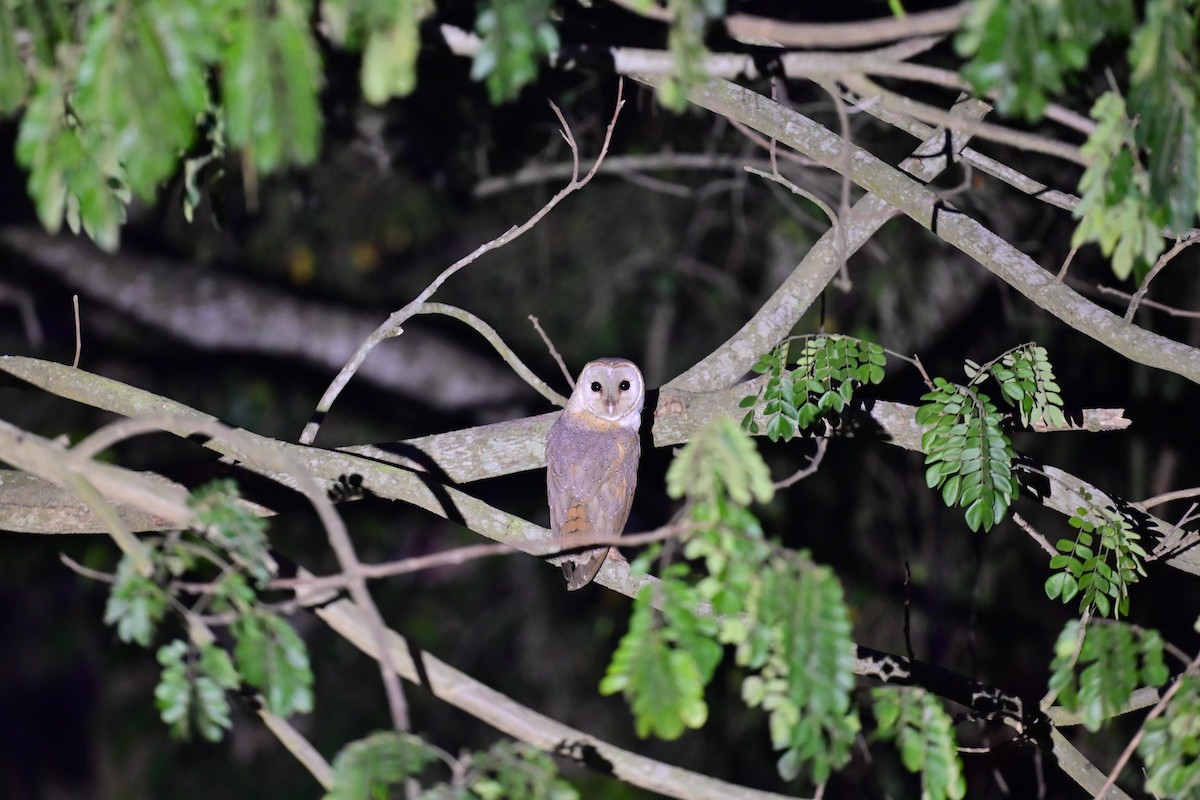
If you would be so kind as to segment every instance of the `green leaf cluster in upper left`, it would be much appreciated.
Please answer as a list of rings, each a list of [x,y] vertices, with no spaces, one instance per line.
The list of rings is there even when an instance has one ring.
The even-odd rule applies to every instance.
[[[255,168],[267,173],[289,163],[308,163],[315,159],[320,142],[321,118],[317,95],[323,70],[310,25],[311,0],[92,0],[78,5],[71,28],[78,36],[58,42],[53,54],[36,62],[27,75],[33,84],[18,138],[16,158],[31,173],[28,186],[43,226],[56,232],[65,220],[73,230],[85,230],[101,247],[116,248],[126,203],[132,195],[150,201],[197,141],[199,119],[214,110],[223,115],[230,146],[244,150]],[[37,14],[13,15],[8,2],[0,4],[0,66],[13,60],[7,55],[18,28],[29,34]],[[3,110],[13,109],[14,99],[24,95],[24,84],[7,71],[0,83]],[[210,76],[220,75],[220,102],[214,104]]]

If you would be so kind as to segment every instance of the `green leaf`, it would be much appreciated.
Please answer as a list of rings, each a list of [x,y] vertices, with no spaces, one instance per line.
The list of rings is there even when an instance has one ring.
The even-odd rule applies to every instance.
[[[116,624],[118,637],[125,642],[134,642],[148,648],[157,627],[168,609],[169,599],[167,593],[150,578],[142,576],[136,569],[134,559],[126,554],[119,563],[106,605],[104,617],[105,624]]]
[[[1108,719],[1119,713],[1129,702],[1135,689],[1142,684],[1160,686],[1167,679],[1162,659],[1163,642],[1156,632],[1143,630],[1124,623],[1093,623],[1086,628],[1082,641],[1079,637],[1080,624],[1073,620],[1064,627],[1055,645],[1055,657],[1051,664],[1050,689],[1059,693],[1059,703],[1068,710],[1081,713],[1084,726],[1094,732]]]
[[[713,501],[718,497],[727,497],[744,506],[752,501],[769,502],[774,492],[768,468],[758,453],[753,441],[731,418],[718,416],[679,451],[667,472],[667,494],[676,500],[686,495]]]
[[[960,800],[965,796],[966,785],[953,728],[953,721],[936,698],[922,689],[886,687],[872,688],[879,737],[895,740],[899,747],[904,765],[911,772],[921,774],[922,800]]]
[[[247,570],[260,586],[264,586],[271,578],[275,570],[274,560],[269,555],[266,534],[266,520],[252,513],[239,502],[240,498],[235,481],[228,479],[218,479],[198,488],[188,497],[188,506],[195,513],[196,523],[206,538],[230,554],[233,559]]]
[[[255,167],[263,172],[271,172],[289,163],[308,164],[315,160],[320,143],[321,117],[317,95],[322,79],[321,60],[308,24],[311,7],[309,0],[248,0],[228,22],[229,43],[221,53],[222,100],[230,145],[247,150]]]
[[[1150,194],[1150,178],[1140,163],[1132,161],[1128,153],[1136,147],[1124,102],[1117,93],[1110,91],[1101,96],[1092,107],[1091,116],[1099,123],[1080,150],[1090,162],[1079,182],[1080,202],[1072,213],[1080,220],[1072,239],[1072,246],[1077,247],[1087,242],[1098,242],[1104,255],[1111,257],[1114,274],[1121,279],[1128,277],[1138,260],[1151,265],[1162,251],[1163,243]]]
[[[364,96],[371,104],[381,104],[394,97],[403,97],[411,93],[416,84],[416,64],[420,46],[419,25],[433,10],[433,2],[426,0],[327,0],[320,4],[321,19],[330,39],[339,46],[363,50],[361,81]]]
[[[1145,734],[1138,746],[1138,751],[1145,763],[1146,791],[1156,796],[1194,800],[1200,796],[1200,694],[1200,677],[1194,674],[1181,675],[1179,689],[1167,704],[1162,715],[1145,723]]]
[[[678,738],[686,728],[701,728],[708,717],[703,695],[706,678],[699,663],[688,649],[674,646],[670,630],[656,624],[652,607],[653,587],[646,586],[635,600],[629,631],[621,640],[600,686],[601,693],[608,695],[620,692],[626,696],[634,713],[638,737],[653,735],[667,740]]]
[[[499,104],[515,98],[523,87],[536,79],[539,61],[557,50],[559,45],[556,31],[550,21],[550,0],[488,0],[488,4],[476,17],[476,30],[482,41],[472,63],[471,76],[473,80],[485,80],[492,104]]]
[[[1155,209],[1164,209],[1165,225],[1181,237],[1190,228],[1196,215],[1200,178],[1198,174],[1200,154],[1200,58],[1196,53],[1198,26],[1196,5],[1188,0],[1152,0],[1146,4],[1145,22],[1134,36],[1129,54],[1132,71],[1129,97],[1131,109],[1139,121],[1134,133],[1136,140],[1149,155],[1149,194]]]
[[[838,580],[831,571],[823,567],[802,568],[795,557],[776,557],[764,574],[758,620],[768,638],[768,656],[762,674],[766,682],[761,706],[771,712],[772,745],[785,753],[778,764],[782,776],[789,780],[806,767],[814,781],[820,783],[849,759],[850,748],[859,729],[859,721],[850,701],[854,685],[854,653],[849,616]]]
[[[333,760],[332,785],[324,800],[363,800],[367,798],[382,800],[395,796],[391,790],[402,786],[406,779],[420,773],[425,766],[438,759],[435,750],[421,738],[412,734],[392,731],[381,731],[346,745]]]
[[[579,795],[571,785],[559,777],[554,760],[547,754],[528,744],[501,740],[484,752],[471,754],[465,761],[465,771],[471,791],[480,798],[527,798],[531,800],[575,800]]]
[[[68,110],[66,83],[57,72],[45,71],[40,77],[21,123],[16,149],[17,160],[30,172],[28,191],[35,203],[40,222],[50,232],[57,233],[65,219],[73,232],[84,230],[100,247],[111,251],[117,248],[120,227],[125,217],[121,169],[116,163],[101,164],[97,159],[104,151],[95,129],[84,127],[76,116]]]
[[[0,2],[0,115],[6,115],[18,109],[26,98],[30,81],[20,54],[16,33],[17,25],[12,4],[6,1]]]
[[[313,678],[305,645],[290,625],[274,613],[258,611],[239,618],[232,627],[235,643],[234,651],[237,664],[246,682],[262,691],[268,708],[278,716],[287,716],[293,713],[306,713],[312,710],[312,684]]]
[[[1129,30],[1134,20],[1133,4],[1128,0],[1057,0],[1053,2],[1026,2],[1022,0],[978,0],[972,4],[954,44],[960,54],[972,58],[962,69],[962,75],[981,94],[993,89],[997,90],[997,106],[1002,113],[1018,113],[1032,119],[1041,118],[1050,96],[1062,92],[1068,76],[1086,66],[1091,49],[1108,35]]]
[[[195,141],[197,116],[210,105],[206,71],[217,51],[217,37],[224,21],[218,9],[200,0],[147,0],[139,3],[113,3],[110,8],[91,17],[72,94],[72,108],[81,125],[95,136],[93,157],[102,164],[123,167],[125,181],[134,195],[152,201],[162,181],[174,173],[181,155]]]
[[[155,694],[161,717],[175,738],[187,738],[194,727],[208,741],[218,741],[231,725],[230,710],[224,691],[238,687],[238,675],[225,651],[213,644],[203,646],[191,670],[183,657],[189,653],[188,644],[181,640],[176,640],[158,649],[157,658],[163,669]]]

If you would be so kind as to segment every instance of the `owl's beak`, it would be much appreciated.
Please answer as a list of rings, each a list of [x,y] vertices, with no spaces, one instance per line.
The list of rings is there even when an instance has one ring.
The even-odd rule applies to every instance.
[[[617,402],[616,399],[605,399],[605,406],[610,416],[614,413]]]

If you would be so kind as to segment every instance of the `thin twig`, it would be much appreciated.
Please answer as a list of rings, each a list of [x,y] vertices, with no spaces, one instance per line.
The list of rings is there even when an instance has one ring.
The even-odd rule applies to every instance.
[[[816,439],[816,452],[810,457],[807,465],[786,478],[772,484],[778,490],[787,488],[815,473],[818,470],[828,448],[828,438],[821,437]],[[830,429],[826,420],[827,431]]]
[[[819,81],[818,85],[822,87],[834,102],[841,140],[844,145],[842,149],[841,188],[839,198],[838,221],[835,226],[837,257],[840,263],[839,272],[841,289],[848,292],[853,287],[848,272],[848,255],[844,223],[839,222],[848,218],[850,209],[851,175],[851,165],[852,151],[849,146],[852,141],[852,134],[846,105],[839,94],[835,85],[827,81]]]
[[[566,405],[566,398],[551,388],[526,366],[493,328],[477,316],[463,309],[443,303],[427,302],[416,310],[415,314],[437,314],[451,317],[467,324],[487,340],[514,372],[536,391],[552,403],[561,406]]]
[[[1166,265],[1170,261],[1183,250],[1200,241],[1200,236],[1193,236],[1176,242],[1173,246],[1159,257],[1154,265],[1142,280],[1141,284],[1132,297],[1124,316],[1126,323],[1131,322],[1138,306],[1148,290],[1151,282]]]
[[[59,556],[61,562],[70,569],[80,575],[90,579],[111,584],[115,582],[116,578],[113,574],[90,568],[78,563],[64,553],[60,553]]]
[[[1076,245],[1072,246],[1055,278],[1055,282],[1060,283],[1064,280],[1070,265],[1078,251],[1080,246]]]
[[[1153,496],[1132,504],[1141,509],[1147,509],[1173,501],[1200,496],[1200,487],[1192,487],[1185,489],[1181,489]]]
[[[1171,699],[1175,696],[1183,685],[1185,676],[1194,675],[1200,668],[1200,655],[1197,655],[1189,664],[1183,673],[1178,676],[1151,711],[1147,714],[1137,732],[1131,739],[1113,767],[1102,787],[1093,795],[1096,800],[1102,798],[1115,783],[1120,773],[1128,763],[1145,735],[1147,724],[1162,715]]]
[[[1019,514],[1013,513],[1012,517],[1014,522],[1023,530],[1050,555],[1053,556],[1059,555],[1055,549],[1044,536]]]
[[[1145,307],[1161,311],[1173,317],[1192,319],[1200,318],[1200,311],[1185,310],[1150,299],[1143,299],[1140,304]],[[1095,288],[1099,294],[1111,296],[1130,301],[1134,295],[1112,287],[1100,285]]]
[[[556,363],[569,386],[574,390],[575,380],[567,368],[561,355],[540,325],[538,318],[535,315],[531,314],[527,317],[547,348],[549,353]]]
[[[559,132],[572,150],[573,168],[571,181],[557,193],[525,222],[511,228],[499,237],[481,245],[443,271],[415,298],[388,318],[361,344],[324,393],[311,420],[306,426],[300,438],[300,444],[312,444],[319,430],[321,422],[338,396],[356,372],[369,352],[379,343],[402,332],[402,324],[415,314],[448,279],[486,253],[504,246],[530,230],[567,196],[587,185],[596,174],[608,150],[616,123],[624,104],[622,79],[618,85],[617,99],[613,114],[607,127],[598,156],[585,176],[579,178],[579,151],[572,132],[558,107],[551,103],[551,107],[562,127]]]
[[[72,368],[78,368],[81,352],[81,326],[80,319],[79,298],[78,294],[73,294],[72,298],[74,322],[75,344],[75,350]]]

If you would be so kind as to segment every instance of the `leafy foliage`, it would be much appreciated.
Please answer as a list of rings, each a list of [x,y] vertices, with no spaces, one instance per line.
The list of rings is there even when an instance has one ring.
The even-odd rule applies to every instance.
[[[849,616],[838,580],[828,569],[813,565],[805,556],[771,547],[747,504],[769,500],[773,492],[767,469],[746,433],[729,418],[718,418],[679,452],[668,472],[668,493],[688,500],[689,528],[683,537],[686,562],[665,568],[657,597],[649,587],[638,597],[631,625],[611,663],[601,690],[610,693],[623,690],[631,699],[640,734],[677,735],[704,722],[703,690],[722,654],[721,644],[734,645],[737,663],[750,671],[743,681],[743,697],[749,705],[769,712],[772,744],[781,754],[779,772],[790,780],[806,770],[819,782],[844,763],[860,723],[851,706],[854,659]],[[700,600],[709,601],[720,622],[696,615]],[[635,569],[646,569],[659,550],[653,549],[635,562]],[[650,605],[652,598],[661,602],[662,612],[656,624]]]
[[[779,773],[790,780],[807,768],[815,782],[824,782],[833,770],[845,764],[861,724],[850,703],[854,682],[854,652],[849,614],[838,579],[827,567],[803,566],[795,556],[777,556],[771,560],[761,582],[756,624],[738,650],[739,664],[759,669],[759,674],[745,678],[742,695],[750,707],[761,707],[770,712],[770,729],[773,748],[784,751],[778,763]]]
[[[1059,703],[1069,711],[1080,712],[1084,726],[1094,733],[1106,719],[1118,713],[1129,701],[1135,689],[1142,685],[1158,687],[1164,684],[1169,676],[1163,660],[1163,641],[1156,631],[1140,629],[1125,623],[1090,624],[1084,628],[1078,620],[1070,620],[1056,641],[1049,683],[1050,690],[1057,694]]]
[[[975,383],[989,373],[1000,386],[1001,396],[1018,410],[1022,425],[1026,427],[1034,426],[1063,427],[1066,423],[1062,410],[1063,402],[1046,349],[1034,343],[1027,343],[1011,350],[989,363],[981,366],[970,360],[966,362],[965,369],[968,379]]]
[[[246,150],[258,171],[271,172],[287,163],[310,164],[318,154],[322,124],[317,94],[322,82],[321,60],[308,24],[311,8],[310,0],[251,0],[235,5],[227,21],[229,41],[220,54],[222,98],[229,141],[233,147]]]
[[[418,774],[428,764],[437,758],[435,751],[422,739],[411,734],[392,731],[381,731],[346,745],[334,759],[332,784],[325,800],[363,800],[367,798],[383,800],[393,796],[390,789],[401,785],[408,777]]]
[[[964,367],[969,383],[956,384],[939,377],[933,379],[934,390],[924,395],[914,418],[923,429],[922,446],[925,456],[927,486],[940,490],[946,506],[965,508],[965,518],[971,530],[989,529],[1003,519],[1020,487],[1013,473],[1014,450],[1002,427],[1003,418],[989,396],[976,387],[989,378],[998,384],[1003,399],[1017,409],[1023,426],[1065,426],[1060,391],[1045,349],[1032,342],[1012,349],[982,365],[968,359]]]
[[[238,505],[236,486],[230,481],[215,481],[196,490],[188,500],[203,538],[183,533],[143,540],[153,570],[148,578],[137,571],[132,557],[126,556],[120,561],[106,608],[105,622],[116,625],[119,638],[149,647],[158,626],[171,604],[183,611],[192,636],[191,646],[179,640],[159,649],[158,657],[164,668],[156,695],[163,718],[177,736],[187,736],[194,727],[204,737],[215,741],[229,725],[228,708],[222,692],[243,682],[262,691],[268,709],[280,715],[311,711],[313,678],[305,645],[290,625],[275,613],[262,609],[248,575],[264,586],[274,567],[267,552],[263,521]],[[212,643],[212,636],[172,594],[169,582],[187,573],[196,578],[215,567],[216,573],[198,605],[231,617],[230,627],[234,640],[234,659]]]
[[[926,454],[926,482],[929,487],[939,489],[946,506],[965,508],[965,519],[972,531],[987,530],[1003,519],[1019,486],[1012,472],[1014,454],[1008,438],[1001,429],[1001,416],[988,396],[967,385],[953,384],[940,377],[934,378],[935,390],[922,396],[924,403],[916,412],[916,422],[926,430],[922,436],[922,448]]]
[[[162,719],[170,728],[172,735],[178,738],[187,738],[194,728],[205,740],[218,741],[231,724],[225,691],[238,688],[238,675],[227,653],[219,647],[210,643],[199,646],[199,656],[183,640],[176,640],[158,649],[157,658],[163,669],[155,695]]]
[[[579,795],[569,784],[558,776],[556,765],[551,757],[529,745],[501,740],[486,751],[471,754],[466,758],[464,783],[473,795],[481,800],[499,800],[506,798],[529,800],[575,800]],[[431,800],[442,797],[436,788],[426,795]]]
[[[1087,242],[1098,242],[1104,255],[1111,258],[1114,275],[1123,279],[1130,275],[1136,264],[1151,265],[1163,250],[1163,243],[1150,192],[1150,176],[1136,155],[1137,150],[1124,102],[1118,94],[1110,91],[1101,96],[1092,108],[1091,116],[1099,124],[1081,149],[1090,162],[1079,183],[1081,200],[1073,213],[1080,221],[1072,238],[1072,246],[1077,247]]]
[[[1145,6],[1145,20],[1133,39],[1129,57],[1132,70],[1129,98],[1131,110],[1139,121],[1133,133],[1137,141],[1151,157],[1149,161],[1149,190],[1156,221],[1181,235],[1193,224],[1200,199],[1200,55],[1196,50],[1200,30],[1200,6],[1193,0],[1151,0]]]
[[[996,89],[997,107],[1004,113],[1019,113],[1031,119],[1041,118],[1050,95],[1064,92],[1066,77],[1086,67],[1093,47],[1108,35],[1128,32],[1134,21],[1133,3],[1128,0],[1058,0],[1054,2],[1026,2],[1022,0],[979,0],[973,3],[955,43],[959,53],[972,59],[960,72],[980,94]]]
[[[335,45],[363,50],[361,82],[364,97],[373,104],[381,104],[394,97],[402,97],[411,93],[416,85],[416,63],[419,50],[419,25],[433,10],[433,3],[428,0],[404,0],[400,3],[389,0],[326,0],[320,4],[320,14],[329,38]]]
[[[1146,791],[1158,797],[1169,797],[1181,800],[1197,800],[1200,796],[1200,675],[1186,674],[1179,677],[1180,687],[1167,705],[1162,715],[1145,723],[1145,735],[1137,747],[1146,767]]]
[[[786,340],[775,349],[761,357],[752,368],[756,373],[769,375],[757,394],[743,398],[739,406],[750,409],[742,420],[742,427],[754,434],[761,432],[754,412],[760,402],[766,422],[765,433],[773,441],[789,441],[798,430],[806,430],[826,412],[840,413],[850,401],[856,388],[865,383],[878,384],[883,380],[886,357],[883,346],[851,337],[836,335],[815,335]],[[800,341],[794,369],[788,368],[791,341]]]
[[[675,73],[665,78],[658,90],[658,97],[663,106],[681,112],[687,105],[687,93],[693,87],[706,80],[708,76],[704,62],[709,53],[704,41],[707,26],[710,20],[723,16],[725,12],[725,0],[667,0],[667,10],[671,16],[671,23],[668,35],[668,49],[675,61]]]
[[[1065,604],[1081,593],[1080,612],[1093,607],[1103,616],[1129,614],[1129,586],[1146,575],[1143,564],[1148,555],[1139,543],[1140,537],[1134,530],[1128,518],[1111,507],[1093,504],[1079,507],[1068,523],[1077,530],[1075,540],[1060,539],[1055,546],[1059,552],[1050,559],[1050,569],[1062,570],[1048,578],[1044,586],[1049,599],[1061,598]],[[1085,500],[1091,502],[1091,495],[1084,492]]]
[[[212,481],[196,490],[189,498],[189,507],[195,512],[197,524],[207,538],[230,555],[235,561],[252,575],[260,586],[266,585],[274,571],[274,564],[268,553],[265,519],[254,514],[238,503],[239,495],[234,481],[226,479]]]
[[[118,164],[97,160],[107,155],[97,131],[85,125],[69,107],[66,80],[49,72],[38,84],[25,113],[18,136],[16,154],[18,162],[30,172],[28,189],[35,202],[40,223],[49,231],[57,232],[65,219],[72,232],[84,231],[100,246],[109,250],[115,249],[119,238],[119,229],[125,218],[123,173]]]
[[[701,728],[707,719],[707,706],[704,700],[704,689],[722,655],[721,648],[713,638],[716,626],[710,619],[694,616],[699,603],[685,585],[664,582],[661,594],[664,622],[659,625],[652,605],[654,598],[654,587],[645,586],[636,599],[629,629],[616,650],[600,687],[602,694],[624,693],[630,702],[639,736],[654,735],[664,739],[676,739],[688,728]]]
[[[476,18],[476,29],[482,38],[482,43],[472,63],[471,76],[473,80],[485,80],[491,101],[499,103],[515,98],[520,90],[536,77],[540,58],[558,50],[559,42],[557,32],[549,20],[550,12],[550,0],[490,0]]]
[[[170,596],[152,579],[141,575],[135,567],[135,560],[127,554],[120,561],[106,606],[104,620],[106,624],[116,624],[118,637],[125,642],[134,642],[144,647],[149,647],[157,627],[167,611]]]
[[[242,615],[232,627],[236,642],[234,650],[237,665],[245,681],[263,692],[267,706],[273,713],[284,716],[294,713],[306,713],[312,710],[312,674],[305,645],[290,625],[277,615],[261,611]]]
[[[922,778],[922,800],[960,800],[965,796],[966,784],[957,750],[952,720],[936,697],[921,689],[889,687],[877,687],[872,690],[875,716],[878,724],[877,733],[882,738],[895,739],[899,746],[903,763],[910,772],[919,773]]]

